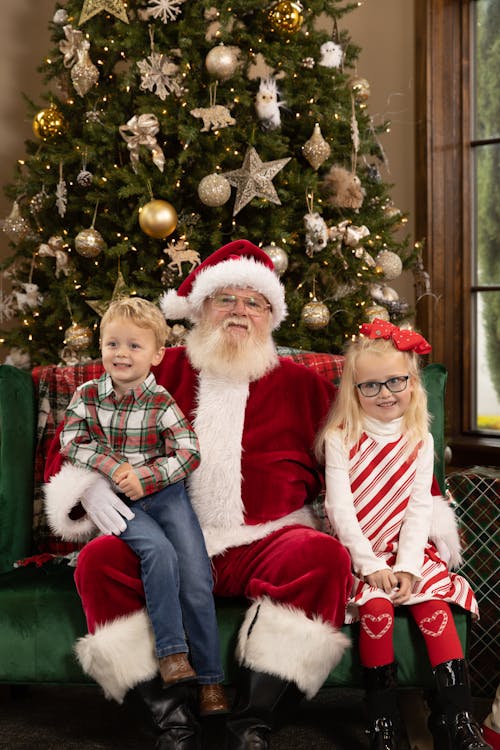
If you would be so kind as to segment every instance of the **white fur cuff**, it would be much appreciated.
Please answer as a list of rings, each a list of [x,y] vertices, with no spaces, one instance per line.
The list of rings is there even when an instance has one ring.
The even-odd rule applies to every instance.
[[[303,611],[289,606],[275,603],[266,598],[254,602],[246,613],[245,619],[240,629],[237,650],[237,658],[242,665],[254,670],[269,673],[295,683],[308,699],[312,698],[322,686],[331,671],[339,662],[345,649],[350,646],[350,641],[344,634],[319,618],[313,620],[307,617]]]
[[[74,541],[86,541],[95,536],[98,530],[94,523],[86,515],[76,520],[72,520],[69,516],[70,512],[80,501],[100,476],[97,472],[75,466],[69,463],[65,463],[57,474],[51,478],[50,482],[44,486],[45,508],[49,524],[54,533],[60,536],[63,540]]]
[[[121,703],[127,692],[139,683],[153,678],[158,670],[158,662],[155,653],[153,632],[145,609],[132,614],[119,618],[96,629],[95,633],[89,634],[78,640],[75,646],[75,652],[84,672],[94,679],[104,691],[105,696]]]

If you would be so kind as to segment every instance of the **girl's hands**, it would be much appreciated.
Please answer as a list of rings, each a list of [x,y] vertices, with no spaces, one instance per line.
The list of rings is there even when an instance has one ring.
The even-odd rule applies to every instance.
[[[365,582],[371,586],[383,590],[386,594],[390,594],[394,588],[398,583],[396,576],[390,569],[381,569],[365,576],[364,577]]]
[[[397,580],[397,589],[392,596],[392,600],[395,605],[402,604],[410,598],[412,586],[414,581],[414,577],[412,574],[405,572],[399,571],[394,574]]]

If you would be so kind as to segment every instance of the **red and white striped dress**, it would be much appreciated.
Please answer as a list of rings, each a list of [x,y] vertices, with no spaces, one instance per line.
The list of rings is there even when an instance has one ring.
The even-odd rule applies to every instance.
[[[409,455],[406,440],[401,431],[401,418],[388,423],[365,417],[365,429],[358,444],[347,450],[339,433],[329,436],[325,445],[326,461],[326,510],[335,533],[351,554],[354,572],[354,581],[346,615],[346,623],[358,620],[358,606],[375,597],[391,598],[381,590],[364,583],[362,577],[384,568],[412,573],[416,578],[407,605],[426,600],[436,599],[459,605],[477,617],[478,607],[474,594],[468,582],[461,576],[449,571],[434,545],[428,538],[432,515],[433,499],[430,491],[433,469],[433,440],[431,435]]]

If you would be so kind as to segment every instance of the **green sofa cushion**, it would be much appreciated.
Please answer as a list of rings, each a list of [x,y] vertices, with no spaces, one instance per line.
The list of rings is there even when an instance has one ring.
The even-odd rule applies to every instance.
[[[34,388],[31,374],[8,365],[1,365],[0,373],[0,466],[9,468],[0,472],[0,572],[11,568],[14,561],[30,554],[33,507],[33,471],[27,471],[26,467],[33,467],[35,443],[35,401]]]
[[[0,575],[0,683],[88,683],[89,679],[81,670],[73,654],[75,640],[87,634],[85,620],[73,579],[74,569],[63,562],[51,562],[40,567],[25,566]],[[431,687],[431,672],[423,641],[411,617],[402,608],[396,612],[394,638],[396,658],[399,664],[399,682],[402,687]],[[224,666],[227,682],[234,682],[236,669],[234,656],[237,634],[247,606],[243,599],[217,599],[217,613]],[[341,661],[330,675],[326,683],[329,687],[362,687],[361,668],[359,662],[357,643],[358,626],[344,626],[343,630],[353,641],[352,648],[346,651]],[[461,610],[454,610],[454,617],[463,646],[467,650],[469,616]]]

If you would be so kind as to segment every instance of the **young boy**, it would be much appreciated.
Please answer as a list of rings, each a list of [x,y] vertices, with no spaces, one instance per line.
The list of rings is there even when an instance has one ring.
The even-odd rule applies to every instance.
[[[148,612],[154,633],[160,672],[165,686],[197,679],[200,686],[200,711],[202,715],[226,712],[228,707],[221,683],[223,677],[213,596],[211,568],[200,526],[188,498],[183,481],[200,462],[198,440],[191,426],[169,393],[157,383],[149,368],[160,363],[164,354],[167,329],[163,315],[154,304],[139,298],[123,298],[112,303],[100,322],[100,345],[105,373],[98,379],[86,382],[76,390],[66,412],[64,428],[60,437],[62,454],[73,464],[96,471],[107,478],[132,509],[125,529],[120,535],[139,556]],[[194,669],[187,660],[189,649]]]

